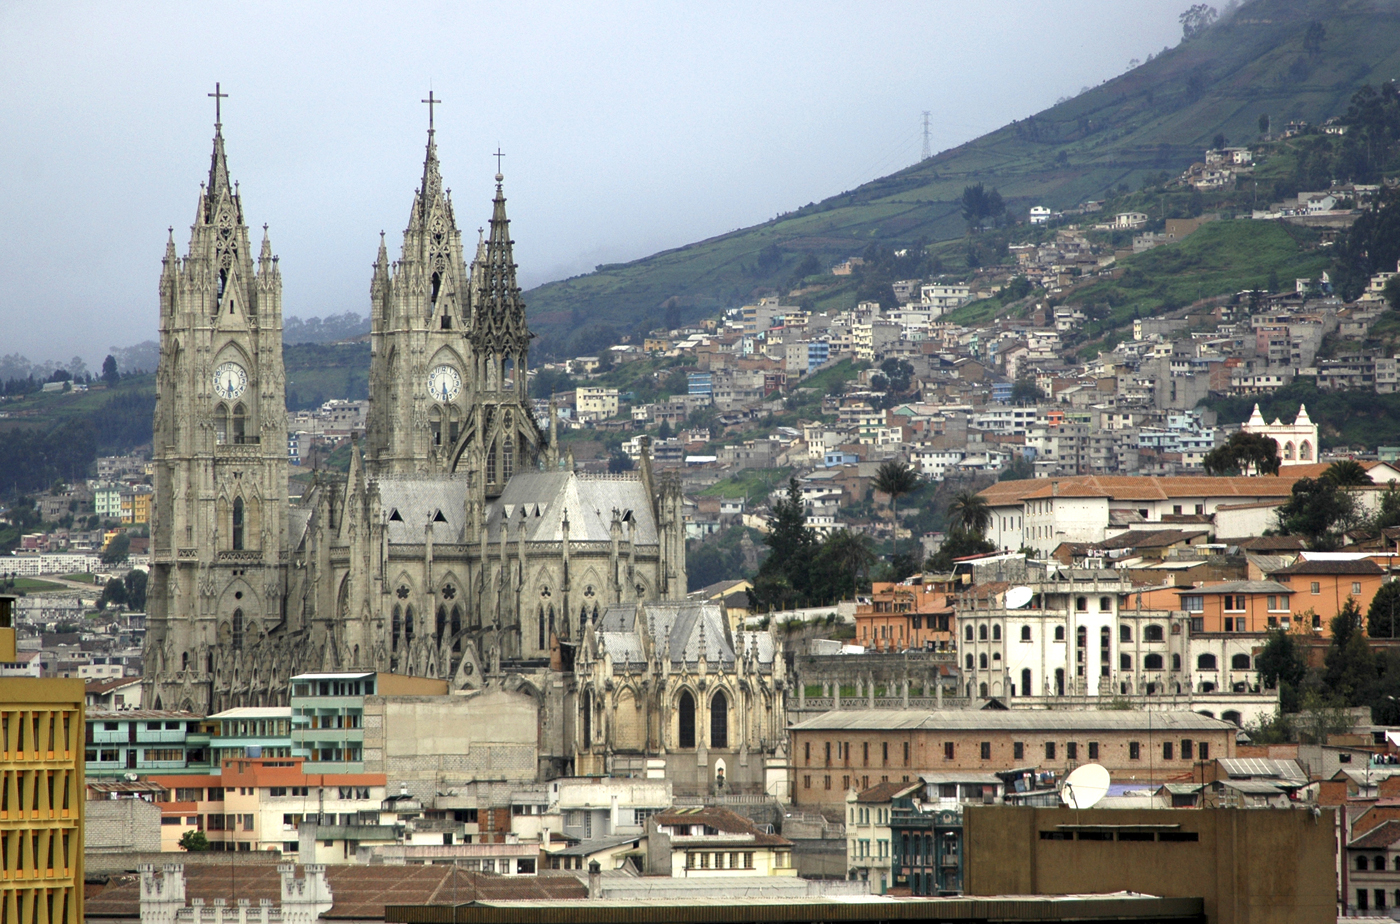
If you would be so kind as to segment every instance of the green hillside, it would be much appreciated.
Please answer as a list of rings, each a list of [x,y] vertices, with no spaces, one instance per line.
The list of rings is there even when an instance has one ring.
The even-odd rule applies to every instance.
[[[556,355],[594,349],[609,337],[707,315],[788,283],[807,254],[814,254],[824,266],[878,243],[895,246],[959,238],[966,232],[958,202],[965,187],[978,183],[999,189],[1013,215],[1038,203],[1063,209],[1163,171],[1175,174],[1197,159],[1218,133],[1237,144],[1256,141],[1260,116],[1267,114],[1276,129],[1297,118],[1316,123],[1344,112],[1353,93],[1364,84],[1378,85],[1400,73],[1400,6],[1373,0],[1254,0],[1228,19],[1135,69],[1067,101],[894,174],[758,225],[624,264],[604,265],[593,273],[540,286],[526,294],[541,352]],[[1322,26],[1321,41],[1304,42],[1314,21]]]

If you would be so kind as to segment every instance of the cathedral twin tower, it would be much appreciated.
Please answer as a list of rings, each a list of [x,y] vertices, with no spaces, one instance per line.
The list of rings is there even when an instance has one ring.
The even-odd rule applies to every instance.
[[[205,710],[285,702],[290,675],[310,670],[387,670],[449,679],[455,687],[476,686],[502,671],[569,667],[572,652],[601,604],[683,597],[685,589],[684,532],[678,482],[652,476],[648,463],[634,479],[575,474],[534,420],[527,389],[529,331],[519,287],[499,173],[488,231],[467,263],[450,196],[444,189],[430,120],[426,156],[398,261],[391,263],[382,233],[372,277],[370,399],[365,447],[355,446],[347,477],[319,476],[298,500],[289,500],[280,267],[265,230],[255,262],[238,186],[230,182],[220,121],[216,123],[208,181],[202,185],[186,257],[179,257],[171,230],[160,276],[160,356],[153,444],[154,490],[144,701],[158,708]]]

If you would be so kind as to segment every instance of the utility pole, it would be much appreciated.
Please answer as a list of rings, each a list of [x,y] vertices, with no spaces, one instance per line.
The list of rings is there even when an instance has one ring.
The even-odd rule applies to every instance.
[[[931,156],[930,131],[930,111],[923,111],[922,115],[923,119],[923,143],[921,160],[928,160]]]

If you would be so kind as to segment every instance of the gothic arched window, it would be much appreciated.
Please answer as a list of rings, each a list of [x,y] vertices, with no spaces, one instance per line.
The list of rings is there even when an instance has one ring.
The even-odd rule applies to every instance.
[[[461,649],[461,642],[460,635],[462,623],[461,613],[461,609],[459,605],[454,604],[451,611],[450,622],[450,628],[453,640],[452,649],[454,653],[460,653]]]
[[[433,446],[440,446],[442,442],[442,410],[435,405],[430,412],[430,429]]]
[[[410,644],[413,640],[415,632],[415,616],[413,607],[410,605],[405,608],[404,630],[405,641]]]
[[[232,441],[236,444],[242,444],[245,440],[246,410],[243,404],[240,402],[233,407],[232,418]]]
[[[711,701],[710,708],[710,746],[716,748],[728,748],[728,709],[727,698],[722,691],[717,691]]]
[[[678,701],[678,747],[687,749],[696,747],[695,722],[695,700],[689,691],[683,691]]]
[[[231,534],[232,550],[244,550],[244,501],[240,496],[234,500],[232,511]]]
[[[445,606],[440,605],[437,609],[436,613],[435,630],[436,640],[441,641],[444,636],[444,632],[447,624],[447,611]]]
[[[1028,669],[1023,669],[1021,673],[1021,694],[1024,696],[1029,696],[1034,694],[1031,671]]]
[[[392,611],[391,632],[391,651],[397,651],[399,646],[399,641],[402,628],[402,611],[399,605],[395,605]]]
[[[488,448],[486,456],[486,481],[488,484],[497,482],[497,445],[494,440]]]
[[[225,444],[228,440],[228,435],[229,415],[227,406],[220,403],[215,411],[215,422],[216,444]]]
[[[515,438],[513,432],[508,432],[502,442],[502,480],[508,480],[513,476],[515,456]],[[509,422],[509,415],[506,420]]]
[[[546,646],[545,629],[545,617],[543,605],[539,605],[537,617],[537,633],[538,635],[537,646],[539,650],[545,650]]]
[[[239,651],[243,645],[244,627],[242,609],[235,609],[232,615],[232,648]]]

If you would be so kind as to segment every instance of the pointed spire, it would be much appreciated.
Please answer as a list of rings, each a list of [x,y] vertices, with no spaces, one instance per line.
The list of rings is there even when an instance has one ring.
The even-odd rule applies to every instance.
[[[1300,404],[1299,411],[1295,419],[1294,426],[1307,426],[1311,425],[1311,421],[1306,410],[1305,404]]]
[[[1256,426],[1260,427],[1267,426],[1261,412],[1259,404],[1255,403],[1252,413],[1244,428],[1248,429]]]
[[[163,263],[168,270],[172,270],[178,263],[178,254],[173,237],[173,225],[168,228],[168,238]]]
[[[265,264],[273,258],[272,249],[270,243],[270,238],[268,230],[268,224],[263,224],[264,236],[262,241],[259,259],[260,267]]]
[[[474,301],[475,315],[472,327],[472,340],[479,349],[503,354],[523,351],[532,335],[526,324],[525,307],[516,278],[516,265],[513,261],[513,243],[509,235],[509,220],[506,213],[502,174],[497,173],[495,195],[489,235],[484,254],[478,257],[482,270],[480,297]]]

